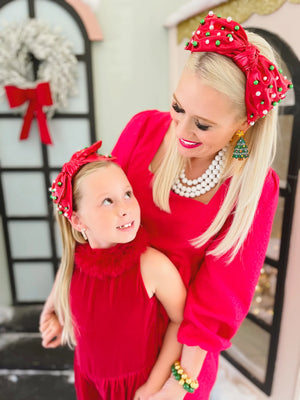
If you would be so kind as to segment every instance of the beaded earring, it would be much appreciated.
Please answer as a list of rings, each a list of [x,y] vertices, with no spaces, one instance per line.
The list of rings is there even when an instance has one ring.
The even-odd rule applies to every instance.
[[[82,235],[84,240],[88,240],[88,238],[86,234],[86,230],[84,229],[82,229],[81,232]]]
[[[240,137],[239,138],[239,139],[236,145],[235,145],[232,157],[240,161],[241,161],[249,157],[249,151],[245,141],[243,137],[244,135],[244,131],[240,130],[235,134]]]

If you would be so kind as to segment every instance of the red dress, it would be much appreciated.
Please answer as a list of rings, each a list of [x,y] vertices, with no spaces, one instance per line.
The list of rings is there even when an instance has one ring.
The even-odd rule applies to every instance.
[[[168,256],[177,267],[188,290],[183,322],[180,327],[178,335],[179,342],[192,346],[199,346],[208,352],[199,377],[200,388],[193,394],[187,394],[184,399],[207,400],[216,377],[219,353],[230,346],[230,341],[248,312],[264,259],[271,231],[272,223],[277,204],[279,189],[279,179],[271,168],[266,177],[252,226],[244,244],[232,262],[227,266],[225,256],[217,258],[207,255],[207,251],[214,247],[231,224],[231,216],[225,223],[218,235],[200,248],[194,248],[189,241],[204,232],[214,219],[226,194],[229,181],[223,183],[208,204],[204,204],[191,198],[185,198],[171,192],[170,197],[171,214],[162,211],[153,203],[151,182],[153,178],[149,166],[161,143],[171,123],[170,113],[151,110],[136,115],[128,124],[121,135],[113,151],[126,173],[141,207],[142,223],[150,237],[150,243]]]
[[[156,360],[161,342],[156,328],[157,320],[157,307],[158,303],[155,297],[149,298],[144,285],[140,270],[140,256],[146,249],[148,241],[145,234],[140,230],[135,240],[127,244],[120,244],[108,249],[93,249],[87,244],[77,246],[75,254],[75,267],[71,283],[70,294],[71,308],[75,326],[76,343],[74,364],[76,393],[78,400],[132,400],[135,392],[147,379],[148,375]]]

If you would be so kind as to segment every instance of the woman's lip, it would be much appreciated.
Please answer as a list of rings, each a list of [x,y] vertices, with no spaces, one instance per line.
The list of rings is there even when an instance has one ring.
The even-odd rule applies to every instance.
[[[193,148],[198,147],[203,144],[200,142],[194,142],[190,141],[180,138],[179,137],[179,141],[182,146],[186,148]]]

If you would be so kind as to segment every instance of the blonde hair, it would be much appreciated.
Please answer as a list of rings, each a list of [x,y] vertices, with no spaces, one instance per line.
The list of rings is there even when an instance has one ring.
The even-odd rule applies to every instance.
[[[60,215],[55,211],[62,238],[63,252],[55,286],[55,311],[60,321],[63,325],[63,329],[61,342],[72,348],[76,345],[74,329],[77,329],[73,320],[70,305],[70,288],[74,265],[74,256],[76,243],[86,243],[81,234],[81,233],[74,229],[68,219],[62,215]],[[78,211],[80,201],[82,197],[82,193],[80,189],[82,180],[87,176],[96,171],[100,168],[107,167],[111,165],[118,165],[110,161],[95,161],[87,164],[82,167],[73,178],[72,184],[73,192],[73,211]]]
[[[231,178],[226,196],[214,220],[205,232],[198,237],[190,240],[195,247],[201,247],[210,239],[217,235],[230,215],[234,216],[229,230],[216,247],[207,253],[219,257],[228,253],[228,263],[234,258],[243,244],[251,227],[268,170],[274,158],[276,150],[277,124],[277,109],[275,108],[264,117],[260,119],[251,127],[245,133],[244,137],[251,154],[247,161],[237,161],[231,157],[236,141],[230,141],[224,168],[221,178],[221,183],[227,179]],[[191,69],[204,82],[227,96],[232,104],[232,109],[238,121],[246,118],[245,93],[246,76],[230,58],[211,52],[207,53],[192,53],[189,58],[185,67]],[[166,212],[170,212],[169,199],[171,187],[186,162],[177,152],[175,135],[172,135],[171,142],[164,159],[155,174],[153,185],[153,198],[156,205]],[[276,64],[274,51],[264,39],[255,33],[247,32],[249,41],[257,47],[261,53]]]

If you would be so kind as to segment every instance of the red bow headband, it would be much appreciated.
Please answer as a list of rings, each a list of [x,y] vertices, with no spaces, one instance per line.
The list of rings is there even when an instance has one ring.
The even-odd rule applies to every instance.
[[[89,147],[74,153],[69,162],[65,163],[62,168],[62,170],[54,181],[50,190],[52,193],[50,197],[57,206],[57,211],[62,214],[70,220],[72,215],[73,209],[73,202],[72,179],[83,165],[96,161],[112,161],[117,158],[110,156],[98,155],[97,150],[102,146],[102,141],[98,141]]]
[[[201,20],[198,29],[194,32],[191,40],[186,45],[185,49],[195,52],[215,52],[231,58],[246,75],[246,85],[245,98],[247,113],[247,120],[249,125],[253,125],[257,119],[264,116],[285,97],[287,90],[293,86],[281,73],[272,62],[262,55],[256,47],[249,42],[246,33],[241,25],[232,20],[230,17],[226,19],[215,16],[211,10],[207,17]]]

